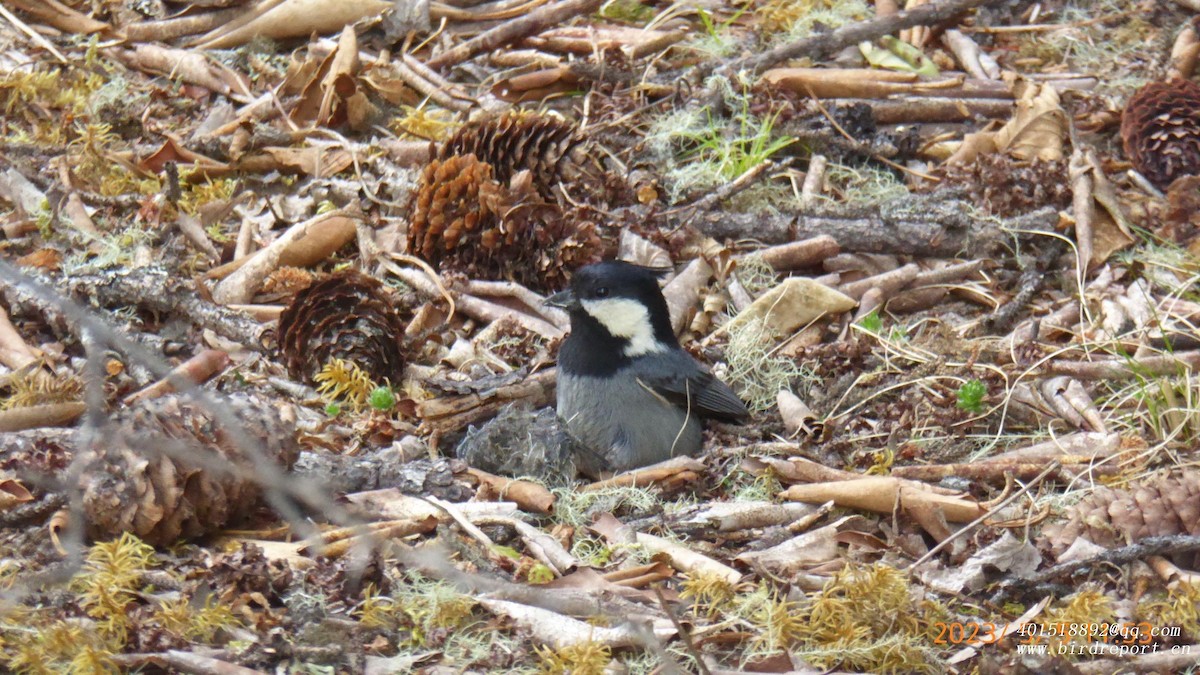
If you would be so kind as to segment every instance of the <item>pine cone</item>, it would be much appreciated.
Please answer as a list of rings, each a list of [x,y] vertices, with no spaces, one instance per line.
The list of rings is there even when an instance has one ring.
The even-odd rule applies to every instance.
[[[946,165],[943,170],[946,180],[940,186],[960,186],[966,189],[974,203],[994,215],[1006,217],[1024,214],[1043,206],[1050,205],[1065,208],[1071,204],[1072,194],[1068,178],[1066,161],[1019,160],[1000,153],[979,155],[972,163]]]
[[[554,187],[560,182],[571,184],[575,190],[595,187],[595,182],[582,179],[599,176],[599,169],[591,163],[588,151],[591,145],[574,125],[558,118],[523,112],[509,112],[501,116],[488,118],[464,126],[441,147],[439,159],[445,160],[456,156],[473,155],[480,161],[492,166],[495,180],[505,185],[523,170],[531,173],[533,187],[546,202],[557,202]]]
[[[354,363],[378,380],[387,379],[399,382],[404,365],[402,346],[405,324],[393,301],[380,282],[355,271],[346,271],[316,282],[297,294],[279,318],[278,340],[287,368],[292,377],[310,382],[323,366],[335,358],[343,359]]]
[[[1200,174],[1200,86],[1184,79],[1176,79],[1169,82],[1155,82],[1144,86],[1131,97],[1122,116],[1121,134],[1126,154],[1137,170],[1158,187],[1165,188],[1179,176]]]
[[[416,195],[409,230],[409,251],[434,264],[438,263],[444,254],[455,252],[465,235],[470,236],[485,230],[490,231],[496,227],[506,206],[503,187],[492,178],[492,166],[479,161],[474,154],[434,160],[424,169]]]
[[[1043,529],[1042,538],[1052,552],[1059,554],[1081,536],[1103,547],[1115,547],[1137,542],[1150,536],[1200,535],[1200,471],[1187,471],[1175,476],[1167,475],[1140,481],[1121,490],[1100,486],[1070,509],[1064,522],[1050,524]]]
[[[1200,232],[1200,176],[1187,176],[1174,181],[1169,188],[1167,196],[1167,209],[1162,218],[1162,227],[1155,230],[1158,235],[1184,245],[1192,243]]]
[[[251,513],[262,495],[254,459],[208,410],[177,395],[167,395],[122,412],[81,450],[79,459],[84,467],[80,480],[87,537],[106,540],[127,531],[154,545],[169,545],[182,538],[193,538],[210,533]],[[293,429],[281,420],[275,409],[242,395],[225,400],[223,407],[238,418],[246,439],[267,458],[287,469],[297,459],[298,451]]]
[[[505,185],[493,178],[493,165],[481,162],[473,153],[434,161],[426,167],[414,198],[408,236],[408,251],[446,271],[462,272],[473,278],[509,279],[540,290],[559,287],[565,276],[564,268],[571,269],[600,259],[604,249],[595,223],[574,216],[566,217],[558,206],[545,201],[533,187],[531,171],[524,170],[514,174]]]

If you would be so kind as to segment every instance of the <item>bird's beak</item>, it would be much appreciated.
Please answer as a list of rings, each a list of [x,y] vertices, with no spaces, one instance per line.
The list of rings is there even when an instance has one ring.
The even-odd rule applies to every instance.
[[[569,310],[578,308],[581,306],[578,300],[572,290],[567,289],[553,295],[545,299],[544,304]]]

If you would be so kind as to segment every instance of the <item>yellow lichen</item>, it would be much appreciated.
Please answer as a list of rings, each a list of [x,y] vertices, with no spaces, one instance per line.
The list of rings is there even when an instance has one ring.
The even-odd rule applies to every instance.
[[[404,105],[400,107],[402,114],[394,119],[391,124],[392,129],[399,135],[410,138],[433,141],[445,140],[456,125],[447,111],[430,109],[424,105],[416,107]]]
[[[350,405],[355,411],[361,410],[366,404],[371,393],[376,387],[369,374],[355,363],[335,358],[321,368],[314,378],[318,385],[318,391],[329,403]]]
[[[185,597],[161,604],[154,615],[154,620],[168,632],[182,639],[204,643],[211,643],[218,634],[242,625],[242,621],[226,603],[221,603],[210,595],[202,607],[197,608]]]
[[[546,675],[601,675],[606,672],[607,667],[611,660],[611,651],[607,646],[591,640],[557,649],[534,647],[540,661],[537,672]]]
[[[690,575],[683,581],[680,595],[681,599],[692,601],[692,610],[696,615],[711,617],[726,612],[737,595],[738,587],[726,578],[718,575],[699,571]]]
[[[71,374],[63,376],[56,373],[52,373],[42,368],[31,368],[13,374],[8,381],[9,395],[0,400],[0,410],[48,404],[69,402],[81,400],[82,386],[80,380]]]
[[[126,612],[127,606],[134,601],[143,584],[142,579],[144,572],[154,563],[154,549],[130,533],[123,533],[118,539],[94,544],[90,549],[83,570],[72,580],[72,587],[80,593],[80,603],[87,615],[97,620],[97,627],[102,635],[119,643],[124,643],[129,624],[129,618]]]

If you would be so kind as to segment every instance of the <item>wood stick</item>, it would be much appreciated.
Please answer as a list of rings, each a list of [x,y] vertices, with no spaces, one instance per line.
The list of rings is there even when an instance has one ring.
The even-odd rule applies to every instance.
[[[769,264],[777,272],[787,272],[812,266],[840,252],[840,248],[837,241],[830,235],[821,235],[816,237],[761,249],[747,254],[742,257],[757,256]]]
[[[887,16],[879,17],[848,25],[827,33],[821,33],[785,44],[758,55],[738,59],[719,68],[717,72],[725,76],[745,70],[755,75],[780,62],[803,57],[809,57],[815,60],[864,41],[870,41],[908,27],[940,23],[966,11],[982,5],[999,4],[998,0],[945,0]]]
[[[227,23],[233,18],[243,13],[245,9],[236,7],[210,12],[176,17],[154,21],[142,22],[127,25],[122,28],[127,39],[134,42],[149,41],[158,41],[165,42],[175,38],[208,32]]]
[[[1140,375],[1167,375],[1179,373],[1182,369],[1194,371],[1200,369],[1200,350],[1153,356],[1124,359],[1112,359],[1093,361],[1068,361],[1052,360],[1045,365],[1044,373],[1067,375],[1078,379],[1095,380],[1101,379],[1124,380],[1131,379]]]
[[[910,285],[920,272],[920,268],[914,263],[910,263],[899,268],[845,284],[839,290],[850,297],[858,300],[868,289],[877,288],[882,292],[882,296],[885,300],[894,295],[900,290]]]
[[[672,217],[672,226],[691,225],[704,234],[719,240],[751,238],[768,245],[778,244],[825,235],[831,236],[844,252],[881,253],[921,257],[954,258],[966,250],[982,256],[999,241],[1000,230],[971,216],[972,208],[949,193],[936,192],[874,207],[858,209],[826,209],[787,214],[748,214],[725,212],[700,214],[686,222],[684,218]],[[1041,228],[1057,220],[1057,211],[1048,207],[1016,219],[1023,229]]]
[[[545,6],[518,18],[506,22],[430,59],[426,65],[433,69],[444,69],[463,62],[481,53],[486,52],[565,21],[577,15],[589,13],[596,10],[601,4],[601,0],[565,0],[561,2]]]
[[[225,351],[207,349],[201,351],[175,368],[165,377],[138,391],[126,396],[122,403],[127,406],[132,405],[142,400],[159,397],[168,393],[200,384],[206,381],[229,365],[231,359]],[[182,388],[176,385],[183,384]]]

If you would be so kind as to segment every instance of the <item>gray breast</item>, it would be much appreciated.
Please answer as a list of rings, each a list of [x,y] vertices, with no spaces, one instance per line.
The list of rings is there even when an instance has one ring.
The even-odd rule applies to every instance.
[[[577,451],[577,465],[585,474],[594,475],[602,471],[618,472],[659,462],[674,456],[698,454],[701,446],[702,427],[699,419],[644,388],[632,377],[600,378],[566,375],[559,370],[557,387],[557,411],[568,432],[580,447]]]

